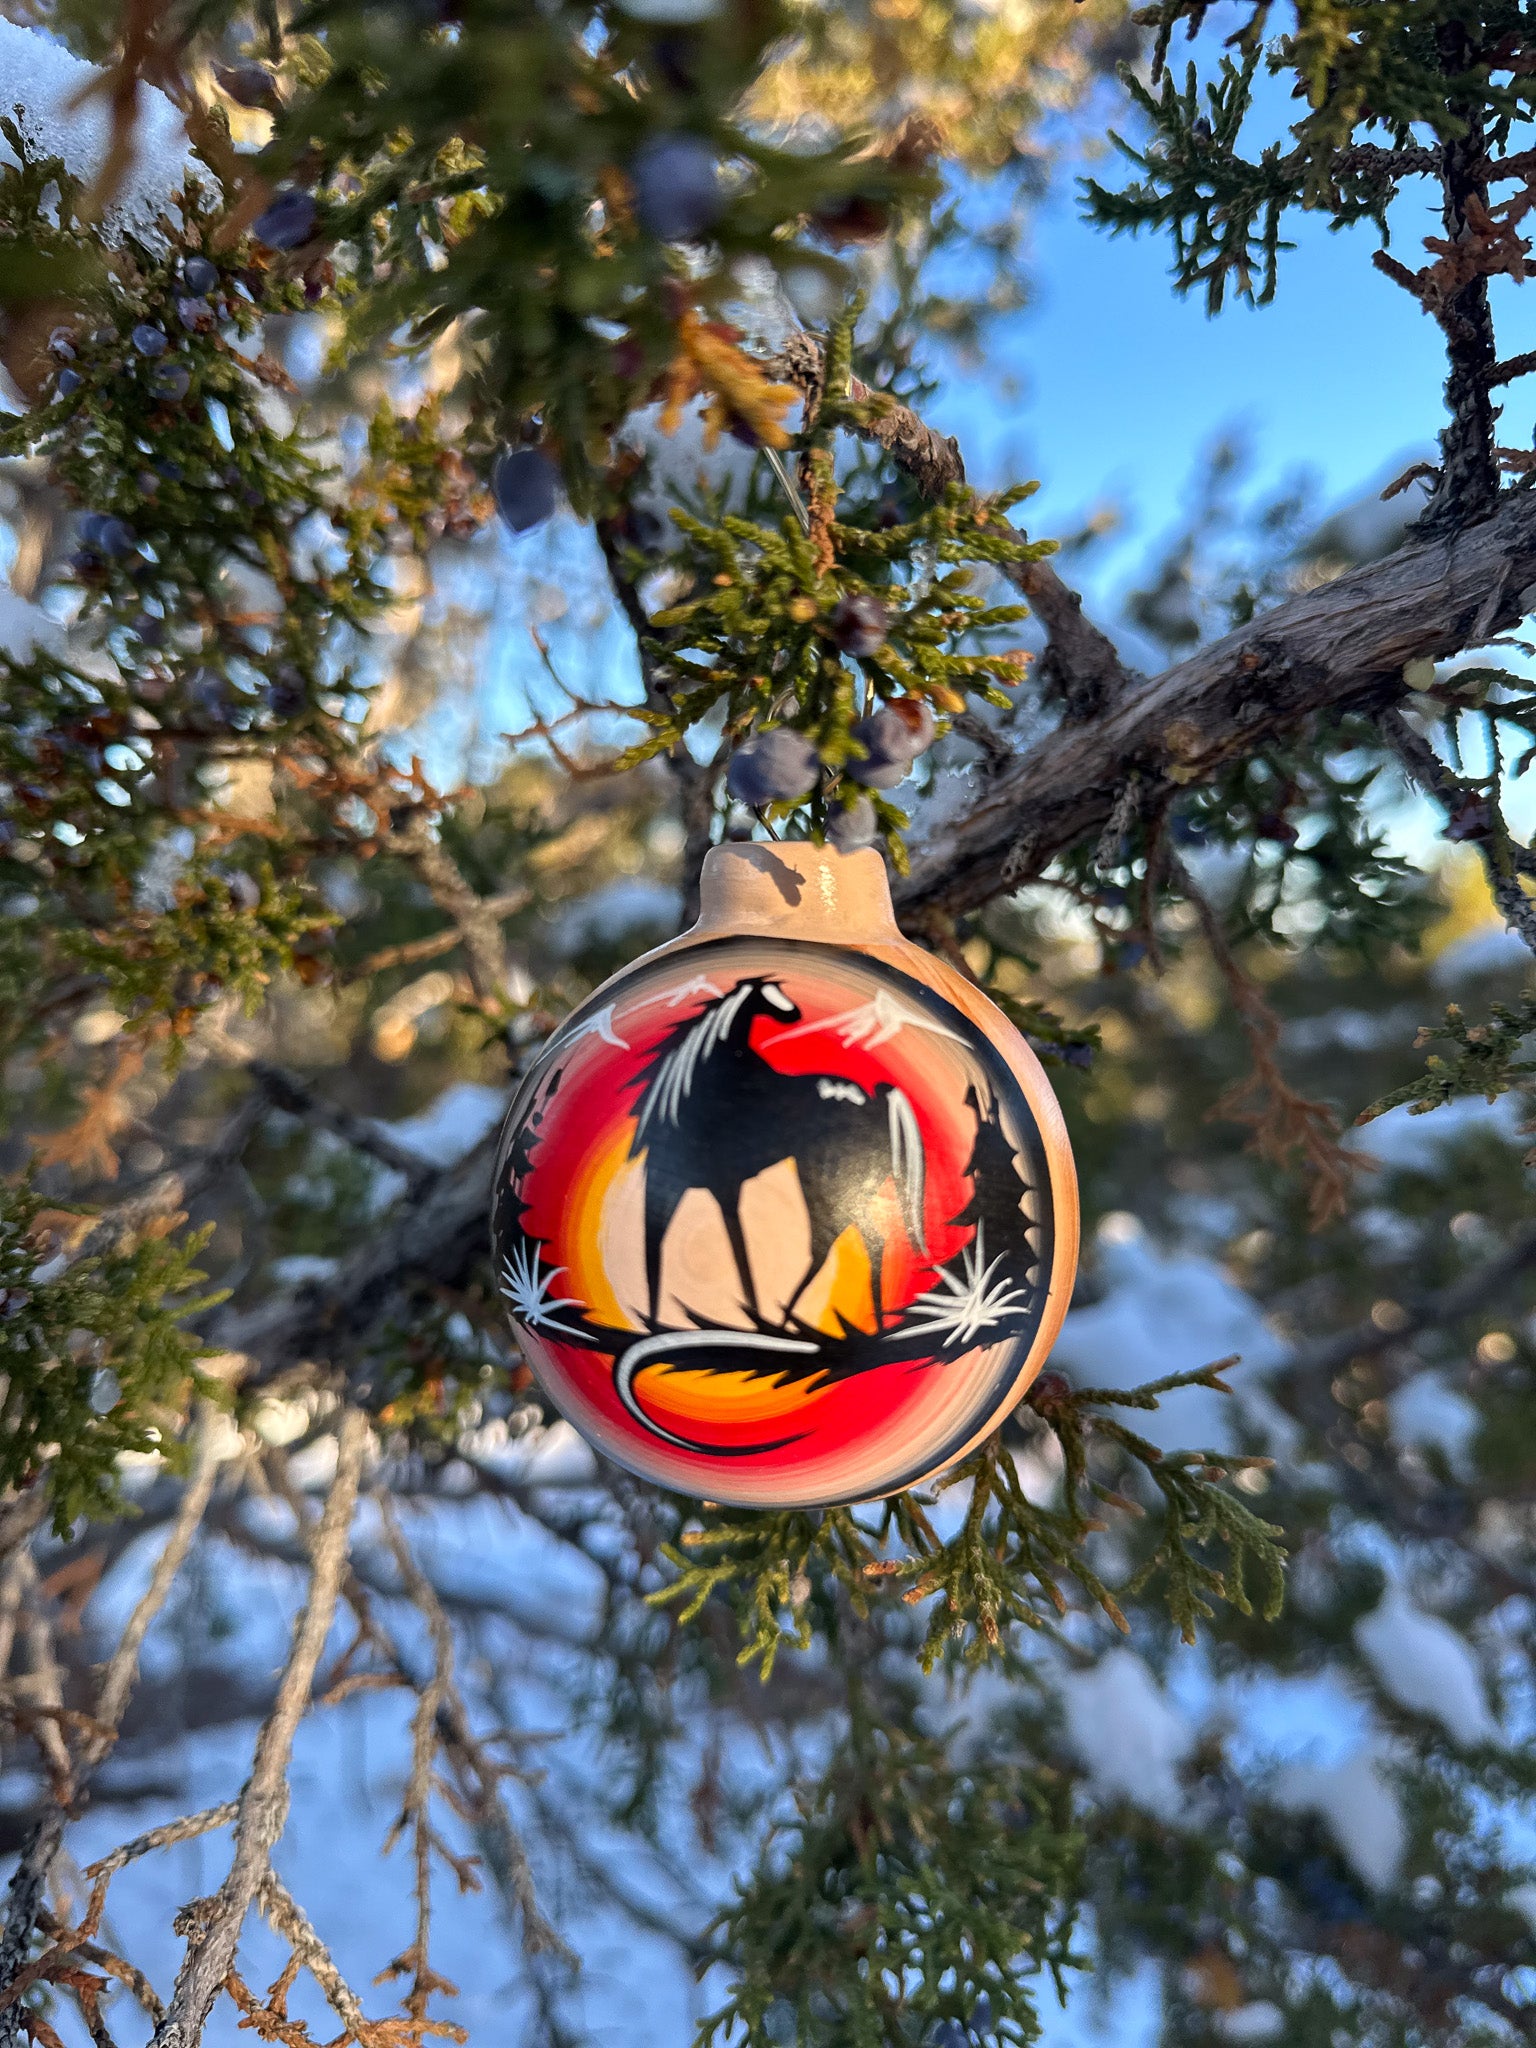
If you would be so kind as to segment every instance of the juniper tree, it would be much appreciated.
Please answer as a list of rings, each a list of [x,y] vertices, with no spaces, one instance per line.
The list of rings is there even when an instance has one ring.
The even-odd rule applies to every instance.
[[[13,1867],[0,1942],[0,2039],[194,2042],[232,2022],[283,2042],[461,2038],[432,1923],[445,1886],[491,1888],[521,1943],[519,2024],[554,2042],[578,2037],[581,1964],[554,1904],[570,1875],[705,1978],[703,2041],[944,2044],[1034,2039],[1041,1996],[1155,1964],[1169,2039],[1420,2044],[1518,2039],[1532,2012],[1529,1723],[1531,1231],[1513,1123],[1468,1122],[1367,1180],[1342,1122],[1527,1089],[1530,998],[1468,970],[1454,1008],[1428,972],[1481,863],[1491,901],[1529,947],[1532,858],[1505,818],[1532,727],[1517,631],[1536,572],[1529,456],[1497,439],[1495,397],[1532,367],[1498,348],[1490,283],[1523,275],[1529,40],[1522,6],[1253,8],[1148,10],[1148,65],[1124,75],[1130,183],[1088,189],[1107,227],[1173,231],[1175,287],[1264,298],[1278,287],[1289,208],[1379,227],[1382,265],[1445,331],[1449,422],[1422,512],[1378,560],[1331,552],[1290,506],[1243,534],[1224,497],[1115,618],[1094,623],[1027,522],[1029,481],[982,493],[922,410],[958,343],[984,348],[998,294],[944,300],[938,262],[986,255],[1017,288],[1013,219],[1037,183],[1036,121],[1140,43],[1118,11],[320,3],[303,9],[20,7],[0,30],[0,352],[17,402],[0,438],[15,544],[1,625],[6,1132],[0,1620]],[[1053,1064],[1104,1246],[1061,1354],[996,1437],[934,1488],[844,1510],[755,1516],[652,1493],[604,1466],[558,1476],[559,1434],[506,1336],[484,1247],[494,1112],[559,1016],[690,904],[706,847],[726,833],[880,837],[905,927],[985,986]],[[399,1888],[413,1931],[363,1956],[399,1993],[363,1991],[340,1966],[374,1931],[323,1920],[281,1853],[295,1740],[397,1693]],[[508,629],[539,663],[524,728],[454,764],[445,736],[493,646],[483,594],[505,529],[544,534],[558,502],[564,573],[602,579],[632,681],[571,685],[582,641],[520,563]],[[1356,1719],[1354,1747],[1282,1766],[1221,1722],[1221,1700],[1296,1699],[1309,1681]],[[292,1620],[276,1674],[213,1647],[220,1572],[282,1572]],[[499,1503],[553,1590],[456,1582],[434,1539]],[[200,1840],[212,1880],[139,1955],[117,1930],[145,1862]],[[1383,824],[1383,791],[1403,776],[1437,805],[1460,867],[1409,860]],[[231,1725],[251,1759],[201,1808],[173,1782],[187,1729]],[[1178,1328],[1095,1346],[1162,1260],[1189,1279]],[[1417,270],[1384,245],[1418,185],[1444,219]],[[871,773],[882,714],[907,720],[916,772],[892,790]],[[590,1768],[538,1770],[530,1693]],[[1213,1287],[1259,1359],[1200,1353]],[[1216,1699],[1199,1739],[1168,1699],[1196,1672]],[[614,1846],[681,1902],[669,1914],[613,1873]],[[1002,204],[980,232],[955,200],[969,178]],[[612,907],[639,874],[666,885],[615,928]],[[190,148],[167,166],[150,149],[174,107]],[[83,1867],[71,1844],[106,1817],[115,1843]],[[1245,142],[1291,83],[1284,135]],[[1150,679],[1120,650],[1136,635],[1166,657]],[[573,1561],[596,1607],[566,1610]],[[731,462],[679,460],[690,433]],[[741,1766],[755,1728],[774,1768]]]

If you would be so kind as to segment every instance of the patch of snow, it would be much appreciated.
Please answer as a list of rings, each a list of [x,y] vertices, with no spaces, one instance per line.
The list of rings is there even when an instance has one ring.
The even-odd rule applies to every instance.
[[[676,927],[682,911],[682,893],[676,886],[638,876],[621,878],[562,908],[555,923],[554,946],[565,957],[592,943],[614,944],[641,927],[659,927],[669,932]]]
[[[193,833],[186,827],[175,827],[157,840],[140,866],[134,889],[135,908],[164,914],[175,907],[177,886],[194,847]]]
[[[591,1482],[597,1475],[596,1456],[588,1444],[568,1422],[562,1419],[518,1437],[509,1437],[504,1426],[488,1425],[471,1433],[463,1440],[466,1454],[507,1482],[534,1482],[554,1486],[580,1486]]]
[[[1332,1768],[1300,1763],[1281,1771],[1272,1788],[1273,1802],[1285,1811],[1314,1813],[1325,1822],[1338,1848],[1359,1876],[1376,1891],[1390,1888],[1398,1879],[1407,1845],[1407,1830],[1397,1790],[1385,1773],[1379,1753],[1369,1746]]]
[[[56,654],[62,650],[64,638],[61,626],[40,608],[22,597],[5,582],[0,581],[0,653],[18,662],[29,662],[37,653]],[[0,28],[6,26],[0,17]]]
[[[1399,1211],[1383,1205],[1373,1204],[1357,1211],[1355,1217],[1356,1227],[1372,1248],[1389,1258],[1406,1256],[1416,1245],[1419,1233],[1415,1223]]]
[[[1434,1170],[1443,1149],[1478,1129],[1511,1141],[1517,1138],[1521,1112],[1508,1094],[1490,1104],[1480,1097],[1458,1098],[1427,1113],[1412,1115],[1406,1105],[1393,1109],[1366,1126],[1347,1132],[1344,1142],[1349,1148],[1369,1154],[1387,1169]]]
[[[1505,1903],[1526,1918],[1532,1929],[1536,1933],[1536,1880],[1514,1887],[1505,1896]]]
[[[912,838],[913,846],[941,852],[948,843],[954,825],[974,808],[979,794],[979,781],[972,761],[948,768],[911,807],[913,821]]]
[[[1472,1647],[1449,1623],[1414,1606],[1397,1580],[1389,1579],[1378,1606],[1355,1625],[1355,1642],[1385,1693],[1404,1709],[1438,1721],[1453,1741],[1464,1747],[1499,1741],[1500,1732],[1489,1708],[1482,1672]]]
[[[301,1492],[318,1492],[329,1488],[335,1479],[339,1454],[338,1438],[327,1433],[293,1454],[288,1461],[288,1476],[292,1485]]]
[[[1213,1262],[1198,1255],[1159,1249],[1129,1217],[1115,1226],[1099,1235],[1099,1271],[1107,1289],[1101,1301],[1068,1314],[1052,1358],[1079,1383],[1124,1390],[1166,1374],[1200,1367],[1237,1352],[1244,1362],[1237,1384],[1280,1363],[1286,1349],[1265,1322],[1258,1305]],[[1234,1445],[1234,1401],[1213,1391],[1194,1387],[1166,1398],[1159,1410],[1129,1415],[1135,1429],[1166,1452],[1186,1447],[1229,1449]],[[1275,1449],[1279,1412],[1251,1385],[1238,1393],[1238,1413],[1262,1429]]]
[[[1336,1665],[1303,1674],[1279,1675],[1258,1665],[1227,1675],[1220,1684],[1212,1720],[1221,1725],[1224,1748],[1234,1767],[1246,1777],[1286,1764],[1337,1765],[1379,1736],[1377,1722],[1363,1689]],[[1181,1668],[1187,1659],[1181,1656],[1175,1668]]]
[[[303,1400],[268,1397],[263,1399],[255,1411],[252,1424],[258,1436],[267,1443],[279,1447],[294,1441],[306,1432],[313,1418],[313,1405]]]
[[[393,1122],[378,1121],[376,1127],[399,1147],[425,1162],[446,1167],[467,1155],[496,1124],[508,1105],[505,1092],[483,1083],[461,1082],[449,1086],[424,1112]]]
[[[110,102],[101,91],[82,98],[105,75],[41,31],[23,28],[0,16],[0,107],[14,118],[30,154],[61,158],[69,172],[89,186],[102,168],[111,144]],[[132,157],[102,216],[103,229],[109,240],[152,234],[156,218],[169,209],[191,158],[181,115],[163,92],[140,86]],[[7,142],[0,137],[0,163],[14,164],[17,159]]]
[[[1059,1438],[1052,1432],[1045,1432],[1026,1447],[1012,1452],[1013,1462],[1025,1497],[1035,1506],[1047,1506],[1057,1497],[1064,1469],[1064,1459]]]
[[[275,1259],[268,1269],[271,1279],[281,1286],[298,1286],[310,1281],[326,1281],[335,1274],[339,1263],[336,1258],[310,1254],[292,1254]]]
[[[1505,925],[1491,921],[1455,940],[1437,956],[1430,970],[1430,981],[1438,988],[1456,988],[1469,976],[1510,972],[1531,966],[1533,957],[1523,941]]]
[[[1319,1015],[1290,1020],[1283,1029],[1283,1045],[1295,1054],[1310,1054],[1335,1048],[1353,1052],[1366,1052],[1398,1041],[1404,1034],[1405,1014],[1398,1009],[1382,1013],[1341,1006]]]
[[[1069,1743],[1101,1797],[1124,1799],[1162,1820],[1172,1823],[1188,1803],[1176,1769],[1194,1747],[1195,1731],[1171,1703],[1142,1657],[1127,1647],[1110,1649],[1090,1670],[1068,1672],[1061,1680]]]
[[[1469,1397],[1450,1386],[1438,1370],[1425,1370],[1412,1377],[1388,1396],[1386,1403],[1392,1438],[1400,1444],[1441,1451],[1454,1477],[1465,1480],[1472,1476],[1471,1446],[1481,1426],[1481,1414]]]
[[[663,552],[682,537],[669,515],[673,505],[694,506],[702,492],[721,492],[728,509],[739,512],[743,510],[757,453],[724,433],[712,449],[705,446],[704,400],[695,400],[685,407],[674,431],[670,435],[661,431],[662,406],[652,405],[632,414],[621,430],[620,441],[645,455],[649,464],[644,487],[633,495],[634,506],[657,519],[663,536],[660,546]]]
[[[1271,2040],[1284,2030],[1285,2016],[1281,2009],[1270,2001],[1255,2001],[1214,2016],[1212,2024],[1215,2032],[1225,2040],[1233,2042],[1258,2042]]]

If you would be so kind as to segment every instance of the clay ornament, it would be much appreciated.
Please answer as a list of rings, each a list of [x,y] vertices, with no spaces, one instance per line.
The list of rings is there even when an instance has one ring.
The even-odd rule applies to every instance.
[[[880,854],[793,843],[723,845],[707,856],[698,924],[611,978],[552,1035],[516,1093],[500,1146],[492,1217],[496,1274],[520,1346],[552,1403],[604,1453],[646,1478],[686,1495],[757,1507],[813,1506],[881,1496],[920,1482],[964,1456],[1020,1400],[1055,1339],[1072,1290],[1078,1243],[1077,1183],[1061,1113],[1038,1062],[1018,1032],[963,976],[900,936]]]

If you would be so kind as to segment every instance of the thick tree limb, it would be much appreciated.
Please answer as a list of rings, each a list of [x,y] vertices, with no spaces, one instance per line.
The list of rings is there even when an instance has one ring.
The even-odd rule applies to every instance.
[[[396,1144],[373,1120],[358,1115],[321,1094],[300,1076],[264,1060],[253,1059],[246,1070],[274,1107],[327,1130],[405,1179],[410,1190],[417,1191],[435,1176],[437,1169],[417,1155]],[[456,931],[449,936],[455,944],[460,936]]]
[[[904,913],[932,906],[959,913],[1041,873],[1055,856],[1100,832],[1129,776],[1142,777],[1145,808],[1152,808],[1320,712],[1379,711],[1406,695],[1402,669],[1411,658],[1444,658],[1511,627],[1527,610],[1523,595],[1536,580],[1536,493],[1507,489],[1490,519],[1457,534],[1415,541],[1395,554],[1285,602],[1128,692],[1096,719],[1057,730],[983,782],[976,801],[941,842],[915,853],[912,874],[895,892]]]
[[[847,395],[857,401],[878,401],[868,421],[857,429],[861,436],[883,447],[916,482],[924,495],[936,499],[948,484],[965,480],[965,468],[959,445],[955,438],[942,436],[908,408],[852,377]],[[764,364],[773,377],[792,383],[806,395],[808,406],[819,401],[824,361],[823,347],[809,334],[794,331],[786,339],[780,352]]]
[[[287,1293],[275,1293],[243,1310],[217,1312],[206,1327],[209,1340],[218,1350],[245,1353],[257,1363],[248,1385],[258,1384],[304,1361],[353,1360],[373,1333],[403,1311],[420,1276],[428,1273],[436,1284],[451,1285],[483,1254],[488,1240],[490,1186],[497,1139],[493,1133],[454,1166],[441,1172],[422,1196],[397,1204],[376,1230],[327,1280],[307,1282]],[[359,1383],[353,1390],[364,1399],[370,1389]]]
[[[969,909],[1041,872],[1059,853],[1104,829],[1131,775],[1139,777],[1139,809],[1156,810],[1180,790],[1318,712],[1387,706],[1404,694],[1403,664],[1417,657],[1439,658],[1481,644],[1525,615],[1524,593],[1536,579],[1536,497],[1507,490],[1480,524],[1416,541],[1381,561],[1283,603],[1147,682],[1125,666],[1111,638],[1084,616],[1080,599],[1046,562],[1024,565],[1010,577],[1030,603],[1047,636],[1039,671],[1066,708],[1062,727],[1011,763],[989,762],[980,800],[939,844],[915,855],[912,875],[896,889],[901,911]],[[860,430],[884,446],[929,496],[965,476],[960,451],[904,407],[889,402],[877,425]],[[811,395],[819,388],[824,353],[814,337],[798,333],[769,367]],[[1482,503],[1466,479],[1462,503]]]

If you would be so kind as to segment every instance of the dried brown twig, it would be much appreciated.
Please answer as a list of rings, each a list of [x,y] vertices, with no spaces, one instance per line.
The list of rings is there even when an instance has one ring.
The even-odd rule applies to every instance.
[[[1216,911],[1179,861],[1170,856],[1169,876],[1195,909],[1207,946],[1232,998],[1248,1042],[1253,1069],[1225,1091],[1207,1115],[1243,1124],[1252,1129],[1247,1148],[1279,1167],[1305,1166],[1310,1176],[1308,1211],[1310,1228],[1320,1229],[1345,1211],[1354,1178],[1369,1162],[1340,1145],[1338,1120],[1327,1105],[1303,1096],[1289,1084],[1276,1058],[1281,1022],[1235,957]]]
[[[451,925],[443,931],[380,949],[343,971],[340,978],[348,982],[361,980],[396,967],[417,964],[441,956],[463,943],[463,934],[457,925]],[[481,900],[482,915],[499,921],[514,915],[531,901],[531,890],[521,886]]]
[[[105,1669],[92,1716],[77,1750],[72,1754],[57,1720],[39,1725],[36,1736],[54,1783],[52,1798],[41,1813],[10,1882],[4,1934],[0,1938],[0,2045],[13,2048],[22,2022],[21,1993],[32,1983],[53,1975],[69,1953],[94,1935],[99,1922],[106,1880],[79,1930],[60,1938],[51,1950],[29,1964],[27,1953],[42,1910],[47,1879],[62,1842],[65,1825],[84,1797],[92,1774],[112,1748],[137,1675],[143,1640],[167,1599],[191,1547],[212,1493],[220,1461],[215,1413],[206,1402],[198,1405],[193,1466],[169,1539]],[[61,1709],[62,1691],[50,1654],[44,1704]]]
[[[297,1726],[309,1704],[315,1672],[333,1621],[345,1565],[369,1428],[364,1414],[348,1407],[339,1426],[337,1467],[313,1545],[310,1585],[275,1700],[258,1736],[251,1774],[241,1794],[235,1818],[235,1849],[229,1872],[216,1895],[185,1907],[176,1925],[187,1938],[187,1949],[165,2017],[154,2031],[154,2048],[196,2048],[214,2003],[231,1972],[241,1928],[270,1871],[270,1855],[285,1826],[290,1796],[286,1773]]]
[[[379,1502],[383,1531],[406,1593],[426,1621],[434,1651],[433,1676],[420,1691],[421,1704],[413,1724],[413,1764],[406,1799],[391,1839],[407,1822],[420,1828],[425,1811],[424,1796],[436,1747],[444,1748],[455,1768],[462,1810],[475,1827],[492,1860],[497,1879],[517,1905],[522,1916],[524,1949],[530,1954],[549,1953],[574,1966],[576,1957],[539,1908],[526,1852],[512,1822],[499,1786],[512,1768],[494,1761],[474,1734],[454,1677],[452,1629],[437,1593],[406,1542],[388,1500],[381,1496]],[[422,1880],[420,1835],[418,1831],[418,1885]],[[418,1944],[425,1939],[419,1927]]]
[[[470,980],[480,1004],[497,1011],[505,1004],[507,963],[498,914],[492,900],[481,896],[472,888],[435,831],[429,811],[417,809],[393,836],[391,848],[413,863],[437,907],[450,918],[463,945]]]

